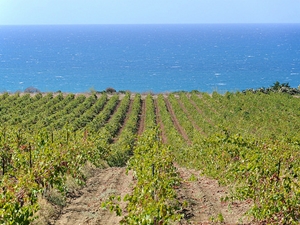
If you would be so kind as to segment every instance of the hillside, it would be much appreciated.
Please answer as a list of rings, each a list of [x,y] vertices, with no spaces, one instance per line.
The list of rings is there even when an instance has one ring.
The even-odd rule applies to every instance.
[[[300,122],[300,99],[284,93],[267,93],[248,91],[244,93],[227,93],[223,95],[216,93],[185,92],[153,95],[149,94],[72,94],[54,93],[39,94],[0,94],[1,152],[2,166],[0,170],[1,174],[0,222],[5,223],[10,220],[21,221],[30,221],[36,210],[41,199],[47,199],[62,214],[56,224],[65,224],[72,213],[94,216],[89,224],[97,224],[96,215],[108,220],[110,211],[104,212],[101,207],[101,199],[92,206],[86,200],[110,188],[123,196],[126,192],[130,193],[138,183],[132,177],[126,177],[123,167],[134,159],[139,149],[145,148],[144,153],[156,145],[161,149],[166,149],[166,156],[170,161],[170,166],[165,168],[157,154],[161,151],[153,153],[156,157],[150,163],[159,158],[157,165],[162,163],[162,171],[175,170],[180,183],[168,184],[168,188],[174,189],[177,194],[176,203],[169,205],[171,200],[162,203],[175,215],[185,215],[180,223],[203,223],[224,222],[230,224],[237,224],[244,211],[253,206],[249,219],[244,219],[246,224],[250,219],[258,223],[277,223],[296,224],[300,217],[299,212],[300,138],[299,134]],[[157,129],[153,144],[140,141],[152,139],[145,137],[152,129]],[[88,163],[97,167],[89,176],[84,169]],[[162,217],[161,221],[153,222],[159,224],[174,219]],[[85,222],[89,216],[83,217],[72,223]],[[131,210],[125,210],[126,203],[121,203],[124,211],[130,216]],[[134,168],[138,171],[143,165],[141,160]],[[53,192],[61,197],[53,198]],[[86,212],[83,205],[90,207]],[[105,179],[110,173],[112,178]],[[126,184],[130,186],[119,187]]]

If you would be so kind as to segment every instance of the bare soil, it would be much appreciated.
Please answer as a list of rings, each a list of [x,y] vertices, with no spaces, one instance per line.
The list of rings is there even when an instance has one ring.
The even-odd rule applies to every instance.
[[[132,190],[131,186],[132,182],[132,175],[126,175],[126,168],[111,168],[103,169],[97,171],[94,176],[90,178],[87,182],[86,187],[82,189],[80,197],[74,198],[70,200],[67,206],[63,209],[61,214],[59,218],[55,221],[54,225],[99,225],[103,224],[110,225],[119,224],[122,218],[111,212],[107,209],[103,209],[101,206],[102,202],[108,199],[110,195],[121,195],[121,199]],[[121,203],[121,208],[125,209],[125,204]]]
[[[184,219],[176,224],[216,224],[221,221],[221,216],[224,224],[249,224],[249,221],[243,220],[243,213],[249,208],[250,204],[246,202],[242,203],[236,203],[230,204],[221,202],[220,198],[226,196],[228,189],[219,186],[217,181],[200,176],[198,171],[178,167],[178,171],[183,181],[181,185],[177,190],[179,202],[188,203],[183,209]],[[68,204],[62,211],[60,216],[51,224],[60,225],[81,225],[85,224],[90,225],[102,224],[109,225],[119,224],[123,217],[117,216],[115,213],[101,207],[101,203],[106,200],[111,194],[124,196],[132,191],[133,177],[132,173],[125,175],[125,168],[108,168],[106,169],[100,169],[96,171],[95,175],[88,180],[85,188],[80,191],[80,195],[69,200]],[[122,202],[121,208],[126,211],[126,203]]]
[[[171,116],[173,122],[175,126],[178,131],[187,142],[189,144],[191,144],[191,142],[188,137],[188,136],[185,131],[181,126],[175,115],[174,110],[173,110],[171,105],[168,99],[166,97],[165,100],[166,106]]]
[[[203,176],[200,176],[199,171],[189,169],[181,168],[177,168],[180,175],[183,180],[180,187],[177,192],[180,202],[187,202],[187,207],[183,209],[184,217],[180,224],[214,224],[218,223],[225,224],[250,224],[250,219],[244,216],[245,212],[250,208],[250,202],[232,202],[232,203],[221,201],[221,199],[227,196],[229,192],[228,188],[219,186],[217,181]]]
[[[114,142],[116,142],[117,141],[119,136],[122,132],[123,128],[124,128],[126,123],[127,123],[128,119],[129,118],[132,111],[133,105],[133,101],[131,98],[128,109],[126,113],[126,116],[123,122],[122,123],[122,124],[115,137],[114,138]]]

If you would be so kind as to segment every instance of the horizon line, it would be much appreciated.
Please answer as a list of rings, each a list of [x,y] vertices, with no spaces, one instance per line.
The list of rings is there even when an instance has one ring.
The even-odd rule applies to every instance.
[[[115,25],[293,25],[300,24],[300,22],[233,22],[235,23],[229,22],[225,22],[217,23],[213,22],[211,23],[81,23],[75,24],[77,23],[53,24],[48,23],[46,24],[0,24],[0,26],[80,26],[103,25],[105,26],[110,25],[108,26]]]

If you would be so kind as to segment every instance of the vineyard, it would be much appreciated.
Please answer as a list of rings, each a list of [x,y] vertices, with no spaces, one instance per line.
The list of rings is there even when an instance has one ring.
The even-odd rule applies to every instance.
[[[134,175],[132,191],[122,199],[116,195],[111,195],[108,200],[103,202],[103,206],[125,217],[119,222],[125,224],[193,224],[193,217],[186,214],[190,202],[180,200],[178,190],[186,181],[179,173],[180,168],[191,169],[201,175],[218,181],[218,185],[230,188],[228,195],[220,200],[229,207],[240,202],[248,202],[247,221],[258,224],[300,224],[300,99],[285,93],[255,93],[249,91],[233,93],[229,92],[222,95],[216,92],[210,94],[198,92],[182,92],[166,94],[109,94],[104,93],[76,94],[51,93],[43,94],[11,94],[5,93],[0,95],[0,224],[32,224],[38,217],[40,198],[44,198],[60,207],[64,207],[63,199],[74,194],[70,184],[84,186],[87,181],[86,167],[127,167]],[[211,223],[227,223],[225,216],[219,212],[210,218]],[[127,205],[126,211],[121,207],[123,200]],[[187,180],[193,181],[196,176],[192,175]],[[53,193],[60,197],[54,198]]]

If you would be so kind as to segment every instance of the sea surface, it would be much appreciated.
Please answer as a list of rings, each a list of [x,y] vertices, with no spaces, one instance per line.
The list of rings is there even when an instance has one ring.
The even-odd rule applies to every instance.
[[[296,88],[300,83],[300,24],[195,24],[193,25],[80,25],[40,26],[0,26],[0,92],[9,91],[9,92],[22,91],[28,87],[35,87],[42,91],[85,92],[92,90],[102,91],[109,87],[119,90],[129,90],[135,92],[167,92],[183,90],[187,91],[196,90],[210,92],[240,91],[249,88],[270,87],[274,82],[287,83]]]

